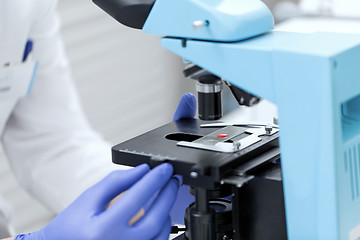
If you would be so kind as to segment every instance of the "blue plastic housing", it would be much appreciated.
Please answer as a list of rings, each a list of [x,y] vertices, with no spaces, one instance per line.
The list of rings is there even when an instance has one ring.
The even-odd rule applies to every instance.
[[[143,28],[144,32],[154,34],[181,38],[231,42],[245,39],[265,33],[273,29],[274,25],[274,20],[270,11],[262,1],[258,0],[157,0],[154,5],[147,19]],[[199,29],[194,29],[192,24],[196,21],[203,21],[209,24]]]
[[[302,34],[279,32],[274,32],[236,43],[224,43],[189,40],[185,48],[179,39],[164,38],[162,42],[163,46],[195,64],[256,95],[270,100],[278,105],[280,125],[280,143],[288,235],[289,240],[320,239],[345,239],[354,240],[360,238],[360,97],[360,35],[326,33]]]

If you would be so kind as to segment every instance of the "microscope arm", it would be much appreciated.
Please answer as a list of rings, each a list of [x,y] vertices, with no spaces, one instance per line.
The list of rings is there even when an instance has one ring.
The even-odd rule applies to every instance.
[[[181,39],[163,38],[162,45],[167,49],[239,87],[255,95],[276,103],[279,110],[281,157],[288,237],[290,239],[357,239],[360,235],[360,214],[354,214],[354,209],[358,211],[360,204],[360,171],[359,153],[360,145],[360,117],[359,113],[360,97],[360,70],[356,63],[360,57],[360,35],[325,33],[304,34],[280,32],[272,32],[247,40],[227,43],[191,40],[187,40],[185,45]]]

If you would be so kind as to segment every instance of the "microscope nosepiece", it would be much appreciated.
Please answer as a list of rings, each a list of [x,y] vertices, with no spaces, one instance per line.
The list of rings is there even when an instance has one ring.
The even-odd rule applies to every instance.
[[[208,82],[198,81],[196,87],[198,94],[198,110],[199,118],[203,120],[219,120],[222,116],[222,100],[221,93],[223,88],[221,79],[217,79],[214,81]]]

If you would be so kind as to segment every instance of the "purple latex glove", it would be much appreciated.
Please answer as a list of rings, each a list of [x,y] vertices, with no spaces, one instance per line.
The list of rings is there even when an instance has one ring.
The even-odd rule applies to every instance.
[[[133,169],[125,171],[115,171],[110,174],[101,181],[86,191],[67,208],[53,219],[49,224],[39,231],[34,233],[18,235],[14,240],[109,240],[152,239],[167,240],[170,232],[170,223],[169,212],[175,200],[179,184],[178,180],[172,177],[173,169],[170,164],[166,163],[150,170],[148,165],[141,165]],[[141,208],[145,206],[148,202],[157,192],[158,195],[146,211],[144,216],[133,225],[129,227],[129,221]],[[110,201],[124,191],[126,191],[114,204],[107,208]]]
[[[195,117],[196,111],[196,98],[193,94],[189,93],[183,95],[173,116],[173,121],[176,121],[180,119],[193,118]]]

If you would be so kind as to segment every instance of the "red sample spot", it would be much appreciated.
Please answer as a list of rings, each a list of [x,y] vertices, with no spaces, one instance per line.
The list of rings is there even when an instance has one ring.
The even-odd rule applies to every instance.
[[[218,134],[217,137],[220,138],[224,138],[228,137],[228,134]]]

